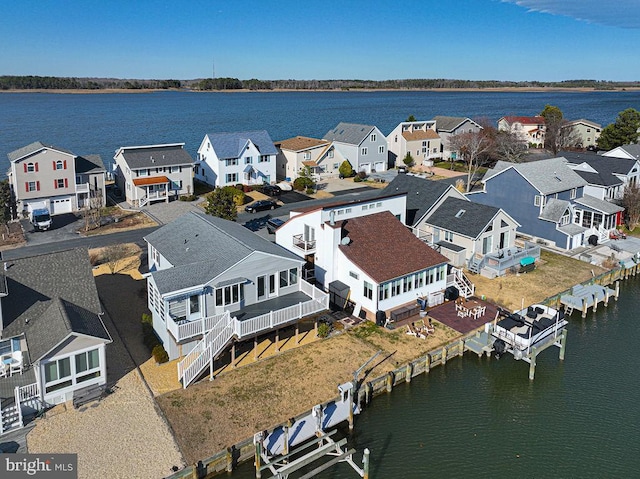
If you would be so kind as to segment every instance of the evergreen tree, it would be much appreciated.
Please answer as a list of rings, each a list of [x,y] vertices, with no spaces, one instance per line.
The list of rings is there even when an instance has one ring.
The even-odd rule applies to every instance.
[[[638,142],[640,125],[640,112],[630,107],[619,114],[615,122],[606,126],[602,131],[600,136],[597,141],[598,148],[605,150],[611,150],[617,147]]]
[[[237,218],[237,208],[233,193],[228,189],[218,187],[206,195],[206,199],[205,212],[210,215],[233,221]]]
[[[346,160],[340,165],[339,169],[339,173],[341,177],[346,178],[350,177],[354,175],[354,172],[352,167],[350,163]]]

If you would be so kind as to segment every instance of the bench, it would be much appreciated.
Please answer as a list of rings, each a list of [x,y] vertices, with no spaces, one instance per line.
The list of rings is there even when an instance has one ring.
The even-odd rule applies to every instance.
[[[420,312],[420,307],[417,305],[413,305],[411,306],[407,306],[399,308],[390,312],[390,320],[393,322],[401,321],[408,318],[412,316],[418,315]]]
[[[73,404],[74,410],[92,401],[101,399],[106,391],[106,385],[96,385],[74,391],[73,396]]]

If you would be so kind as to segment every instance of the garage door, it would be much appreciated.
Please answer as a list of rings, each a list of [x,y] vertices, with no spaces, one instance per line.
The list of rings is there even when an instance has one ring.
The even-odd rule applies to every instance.
[[[377,162],[379,163],[375,163],[374,169],[375,167],[376,172],[381,172],[386,170],[384,162]]]
[[[67,198],[65,199],[59,199],[51,200],[51,207],[52,209],[51,214],[54,215],[66,213],[72,213],[72,207],[71,198]]]

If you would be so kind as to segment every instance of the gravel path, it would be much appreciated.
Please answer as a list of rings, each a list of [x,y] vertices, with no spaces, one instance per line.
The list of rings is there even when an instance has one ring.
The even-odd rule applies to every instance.
[[[114,342],[107,346],[108,370],[108,384],[114,391],[99,402],[94,402],[75,410],[70,403],[57,406],[38,421],[27,437],[29,453],[78,453],[78,478],[84,479],[97,478],[118,478],[155,479],[170,475],[172,466],[184,467],[184,461],[167,424],[159,413],[154,400],[121,340],[107,312],[103,317]],[[109,310],[114,315],[122,312]]]

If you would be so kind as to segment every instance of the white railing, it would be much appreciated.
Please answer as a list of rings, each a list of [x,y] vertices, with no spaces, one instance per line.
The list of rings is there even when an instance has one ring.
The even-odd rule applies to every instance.
[[[75,184],[75,192],[78,193],[89,193],[89,183],[84,183],[80,184]]]
[[[307,240],[303,238],[303,234],[299,234],[297,235],[293,235],[293,245],[305,251],[310,251],[315,250],[316,246],[316,240]]]
[[[181,377],[183,384],[183,388],[187,387],[215,357],[226,345],[233,335],[233,329],[231,324],[226,321],[221,322],[226,323],[222,327],[211,331],[201,342],[203,345],[202,351],[191,362],[187,367],[178,369],[182,373]]]
[[[211,328],[189,353],[187,354],[183,360],[178,363],[178,378],[182,379],[185,370],[202,355],[210,344],[221,331],[223,331],[226,326],[232,324],[232,319],[228,311],[227,311],[222,314],[211,317],[211,319],[215,318],[218,320],[213,324]]]
[[[138,207],[142,207],[146,205],[148,203],[149,199],[149,198],[145,196],[145,197],[139,199],[138,202]]]
[[[193,337],[201,335],[213,329],[221,317],[229,314],[228,311],[220,314],[191,321],[183,321],[177,324],[168,314],[166,319],[167,328],[178,342]]]
[[[21,388],[17,387],[15,389],[15,406],[18,419],[17,420],[19,429],[20,428],[24,427],[22,412],[20,397],[21,396],[20,391]]]
[[[465,276],[461,269],[456,268],[452,268],[452,274],[447,275],[447,285],[453,285],[457,286],[460,291],[460,294],[466,298],[467,298],[473,295],[475,291],[475,287],[473,283]]]
[[[16,398],[21,402],[40,397],[39,392],[38,383],[33,383],[25,386],[17,387],[17,393]]]

